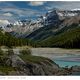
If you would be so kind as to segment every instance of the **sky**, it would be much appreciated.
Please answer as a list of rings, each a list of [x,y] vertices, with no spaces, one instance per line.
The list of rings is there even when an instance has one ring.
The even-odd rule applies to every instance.
[[[53,1],[54,2],[48,1],[21,1],[23,2],[17,1],[19,2],[0,2],[0,22],[2,22],[5,20],[9,20],[9,21],[13,22],[20,19],[35,19],[41,15],[43,15],[48,11],[54,8],[65,9],[73,9],[80,8],[80,2],[75,2],[77,1],[73,2],[68,1],[70,2]],[[5,21],[6,22],[8,21]]]

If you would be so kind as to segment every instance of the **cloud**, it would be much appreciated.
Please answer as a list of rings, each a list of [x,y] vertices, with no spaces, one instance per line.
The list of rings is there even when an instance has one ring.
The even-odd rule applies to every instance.
[[[12,22],[17,20],[20,19],[25,19],[30,18],[31,19],[39,17],[37,16],[43,15],[49,10],[53,9],[54,8],[65,9],[69,9],[80,8],[80,2],[69,2],[55,1],[50,2],[52,1],[28,1],[30,2],[25,2],[25,6],[22,2],[15,2],[17,3],[11,2],[0,2],[0,19],[8,20]]]
[[[80,8],[80,2],[76,1],[77,2],[71,2],[73,1],[69,2],[63,2],[61,6],[62,9],[71,9]]]
[[[7,16],[9,16],[10,17],[14,15],[12,14],[8,12],[9,13],[5,13],[2,15]]]
[[[8,20],[0,20],[0,24],[6,25],[10,23],[9,22]]]
[[[47,4],[48,5],[44,7],[48,10],[52,8],[67,9],[71,9],[80,8],[80,2],[78,1],[73,2],[75,1],[65,1],[67,2],[63,1],[50,1],[52,2],[48,2]]]
[[[8,20],[9,22],[13,23],[18,20],[23,19],[28,19],[26,18],[30,19],[34,19],[37,18],[38,15],[42,15],[43,11],[42,13],[40,10],[27,7],[21,7],[21,4],[20,7],[17,5],[13,4],[13,1],[12,3],[8,2],[0,2],[0,20]],[[33,4],[37,6],[37,5],[41,5],[45,3],[44,2],[38,1],[37,0],[35,4],[35,2],[30,5],[32,5]],[[29,3],[25,5],[27,5],[31,2],[27,2]],[[4,22],[5,21],[3,21],[0,23]],[[25,1],[25,3],[26,3],[26,2]],[[5,23],[6,23],[7,22],[5,22]]]
[[[13,23],[17,20],[23,19],[27,19],[28,18],[29,19],[33,19],[34,17],[34,19],[38,17],[37,15],[42,15],[42,12],[40,11],[27,8],[14,8],[10,7],[12,8],[0,8],[0,19],[2,19],[10,21],[12,23]]]
[[[34,6],[39,6],[44,5],[45,1],[31,1],[29,4],[29,5]]]

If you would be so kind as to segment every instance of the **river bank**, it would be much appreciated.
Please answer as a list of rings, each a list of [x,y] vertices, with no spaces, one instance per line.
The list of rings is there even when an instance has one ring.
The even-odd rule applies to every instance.
[[[8,57],[8,60],[4,61],[6,62],[8,61],[7,65],[8,64],[10,64],[9,60],[10,61],[11,61],[14,67],[15,65],[15,68],[18,67],[20,68],[20,70],[19,69],[17,74],[16,70],[14,73],[9,73],[10,76],[10,74],[12,75],[16,74],[17,75],[35,75],[33,74],[38,75],[80,75],[80,51],[79,49],[75,50],[72,49],[71,51],[69,48],[69,50],[58,48],[24,48],[26,49],[22,48],[1,48],[1,49],[5,54],[6,55],[6,52],[8,55],[8,51],[10,53],[9,56],[4,56],[5,58]],[[27,56],[27,52],[25,52],[25,50],[30,49],[30,53],[32,54],[28,55]],[[23,52],[23,50],[25,54],[20,56],[21,52]],[[10,69],[12,70],[15,69],[10,66],[11,67]],[[1,67],[1,70],[3,70],[3,67]],[[54,71],[55,69],[53,68],[56,68],[56,72]],[[7,69],[7,67],[4,68]],[[21,69],[23,71],[20,71]],[[10,55],[11,53],[11,57]],[[17,61],[18,59],[18,63]],[[37,72],[38,70],[38,74]]]

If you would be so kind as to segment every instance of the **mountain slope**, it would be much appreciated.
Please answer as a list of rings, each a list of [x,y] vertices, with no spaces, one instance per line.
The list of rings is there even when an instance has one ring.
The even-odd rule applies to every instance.
[[[70,48],[80,48],[80,44],[79,46],[80,40],[80,16],[77,16],[69,18],[63,20],[60,25],[59,23],[56,27],[56,25],[51,25],[43,27],[35,31],[28,36],[26,37],[33,40],[39,45],[37,46],[48,47],[55,47]]]
[[[0,46],[9,46],[7,47],[15,46],[22,46],[26,45],[31,46],[35,44],[31,41],[32,40],[26,39],[17,38],[2,30],[0,30]]]
[[[43,44],[40,46],[52,47],[56,47],[69,48],[80,48],[80,27],[73,29],[65,32],[57,35],[55,36],[51,36],[48,38],[40,42],[40,44]]]
[[[68,30],[70,30],[74,28],[79,27],[80,21],[80,16],[74,16],[76,17],[67,18],[63,20],[60,20],[58,24],[54,24],[48,25],[37,30],[33,32],[25,38],[30,38],[30,39],[38,41],[43,40],[49,37],[54,35],[54,36],[58,34],[62,33]]]

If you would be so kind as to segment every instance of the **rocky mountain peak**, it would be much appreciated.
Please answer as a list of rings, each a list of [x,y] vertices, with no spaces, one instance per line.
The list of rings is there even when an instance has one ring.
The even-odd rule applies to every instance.
[[[29,34],[42,27],[44,27],[48,25],[55,25],[53,26],[58,25],[63,24],[61,25],[65,24],[67,22],[68,24],[68,21],[71,21],[73,24],[74,20],[73,18],[75,17],[78,18],[80,17],[80,10],[79,9],[67,10],[63,10],[55,8],[50,10],[45,14],[46,15],[40,16],[35,20],[32,20],[28,19],[20,20],[16,21],[13,23],[6,24],[6,27],[3,26],[3,29],[7,32],[13,32],[18,33],[16,35],[20,36],[24,36]],[[64,22],[62,23],[60,22],[65,21],[65,23]]]

